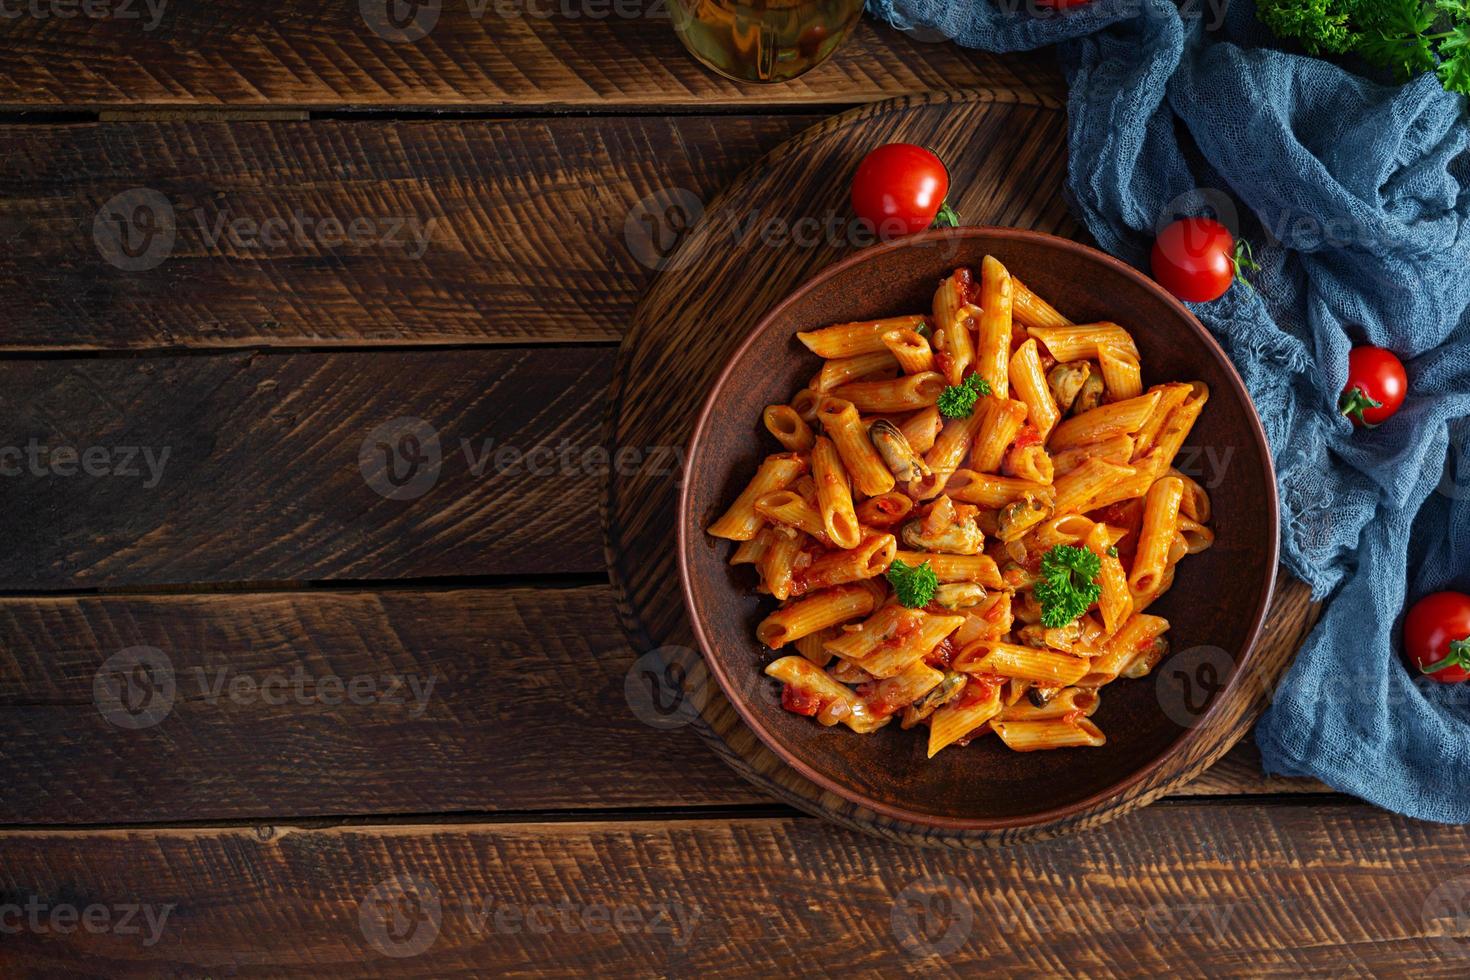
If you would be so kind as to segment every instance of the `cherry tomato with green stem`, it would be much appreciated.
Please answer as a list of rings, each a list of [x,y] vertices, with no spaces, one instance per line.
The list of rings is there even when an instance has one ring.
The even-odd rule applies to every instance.
[[[945,201],[950,189],[949,172],[939,157],[925,147],[903,143],[893,143],[877,147],[862,160],[854,176],[851,191],[851,202],[857,217],[867,222],[883,239],[918,232],[931,227],[952,227],[958,224],[958,217]]]
[[[1210,302],[1222,296],[1236,280],[1249,287],[1242,270],[1259,268],[1252,258],[1249,244],[1242,240],[1238,244],[1231,232],[1220,222],[1204,217],[1191,217],[1178,220],[1165,227],[1157,237],[1150,256],[1154,279],[1177,298],[1190,302]]]
[[[1444,591],[1425,596],[1411,608],[1405,618],[1403,636],[1405,653],[1421,672],[1442,683],[1461,683],[1470,677],[1470,596],[1458,592]]]
[[[1408,387],[1405,369],[1398,357],[1388,350],[1372,346],[1362,346],[1353,349],[1349,355],[1347,383],[1339,401],[1339,412],[1361,427],[1374,428],[1396,413],[1405,399]]]

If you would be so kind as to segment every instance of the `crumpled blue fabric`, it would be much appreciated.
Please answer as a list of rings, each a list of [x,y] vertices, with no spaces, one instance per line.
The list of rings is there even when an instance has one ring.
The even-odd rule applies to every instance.
[[[1014,0],[869,0],[869,12],[931,41],[939,32],[965,46],[1003,52],[1055,44],[1069,85],[1069,202],[1103,248],[1145,270],[1154,231],[1175,215],[1215,213],[1257,245],[1256,290],[1233,288],[1221,300],[1192,307],[1233,358],[1265,424],[1279,476],[1283,562],[1329,604],[1256,728],[1267,772],[1312,777],[1396,812],[1443,822],[1470,822],[1470,685],[1448,686],[1412,676],[1401,661],[1402,610],[1430,591],[1470,588],[1470,141],[1465,102],[1425,75],[1405,86],[1379,84],[1327,61],[1292,53],[1255,19],[1253,1],[1100,0],[1064,14]],[[1358,431],[1335,411],[1350,348],[1367,342],[1395,350],[1407,364],[1411,393],[1400,413],[1376,430]]]

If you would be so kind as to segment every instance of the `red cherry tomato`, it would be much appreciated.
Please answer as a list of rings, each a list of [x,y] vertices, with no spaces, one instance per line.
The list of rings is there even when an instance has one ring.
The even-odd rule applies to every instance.
[[[945,202],[949,189],[949,174],[941,160],[931,150],[912,144],[894,143],[880,146],[869,153],[860,164],[853,179],[851,201],[857,217],[869,223],[883,239],[919,232],[932,226],[954,226],[958,218]]]
[[[1342,414],[1351,418],[1357,425],[1371,428],[1380,424],[1396,413],[1404,401],[1408,387],[1405,369],[1397,356],[1385,349],[1371,346],[1353,348],[1349,356],[1347,384],[1340,398],[1339,407]]]
[[[1413,606],[1406,616],[1403,629],[1405,653],[1420,671],[1443,683],[1460,683],[1470,677],[1470,597],[1461,593],[1446,591],[1426,596]]]
[[[1178,220],[1165,227],[1158,236],[1152,250],[1151,266],[1155,280],[1179,299],[1191,302],[1209,302],[1221,297],[1238,277],[1244,283],[1241,268],[1256,268],[1243,241],[1239,246],[1229,230],[1219,222],[1209,218],[1193,217]]]

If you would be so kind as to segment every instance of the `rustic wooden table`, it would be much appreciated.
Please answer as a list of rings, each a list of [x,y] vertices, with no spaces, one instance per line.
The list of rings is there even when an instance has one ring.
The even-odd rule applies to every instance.
[[[988,967],[1005,974],[1466,974],[1470,846],[1461,830],[1404,820],[1301,781],[1263,779],[1248,743],[1175,796],[1091,833],[998,851],[913,850],[837,829],[773,803],[735,777],[691,731],[645,725],[624,692],[634,658],[613,610],[598,524],[602,409],[619,339],[654,272],[629,251],[624,220],[638,202],[671,187],[707,199],[763,153],[820,119],[862,102],[940,89],[982,88],[1055,104],[1064,90],[1047,55],[993,58],[910,39],[869,22],[830,64],[786,86],[744,89],[701,70],[679,48],[661,3],[401,3],[323,3],[306,0],[29,0],[0,6],[0,280],[5,287],[0,369],[0,974],[27,975],[639,975],[962,972]],[[410,465],[386,484],[374,455],[387,444]]]

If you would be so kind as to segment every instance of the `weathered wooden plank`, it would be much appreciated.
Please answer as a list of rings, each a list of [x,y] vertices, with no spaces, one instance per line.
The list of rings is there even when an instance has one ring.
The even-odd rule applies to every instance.
[[[664,222],[662,193],[690,202],[709,201],[745,167],[819,118],[800,116],[644,117],[446,122],[163,122],[0,126],[0,241],[0,289],[5,297],[0,350],[187,347],[298,346],[606,341],[620,338],[657,264],[644,214]]]
[[[600,447],[602,404],[613,352],[606,348],[539,349],[361,353],[262,354],[0,361],[0,470],[7,504],[0,512],[0,589],[35,590],[243,581],[255,582],[602,571],[596,510],[609,462]],[[674,466],[675,449],[619,459],[618,466]]]
[[[7,774],[0,798],[0,824],[124,823],[384,814],[737,805],[773,802],[720,762],[678,712],[673,689],[642,673],[617,624],[609,588],[310,591],[239,594],[0,599],[0,770]],[[1183,791],[1190,794],[1312,791],[1318,783],[1262,778],[1253,750],[1242,747]]]
[[[765,801],[704,747],[691,728],[654,728],[639,719],[655,709],[651,694],[624,694],[634,657],[617,626],[606,586],[568,589],[414,590],[0,600],[0,823],[59,824],[303,817],[329,815],[712,805]]]
[[[938,89],[982,87],[1056,100],[1061,92],[1061,79],[1049,53],[998,57],[907,36],[867,19],[832,60],[797,81],[773,86],[741,85],[709,72],[688,56],[674,34],[664,0],[372,0],[326,4],[297,0],[104,0],[86,5],[87,17],[73,4],[41,2],[14,5],[0,24],[0,107],[243,106],[305,108],[620,108],[632,106],[688,107],[855,103]]]
[[[1461,829],[1412,821],[1359,805],[1210,806],[1176,803],[1145,808],[1093,833],[990,852],[912,849],[836,831],[810,818],[583,823],[22,832],[0,836],[0,906],[9,918],[0,961],[7,975],[92,973],[111,976],[202,975],[416,975],[609,976],[972,975],[982,970],[1006,976],[1464,976],[1469,932],[1464,911],[1470,848]]]

